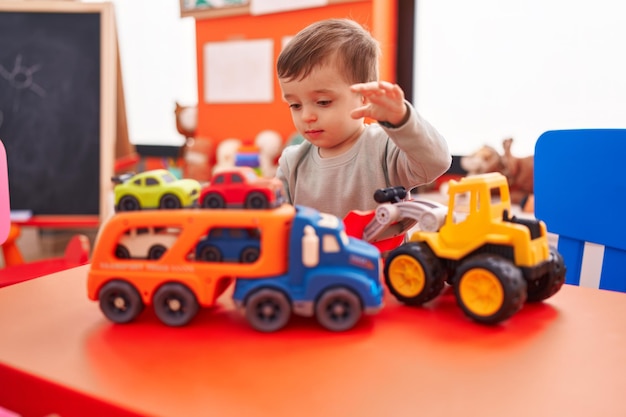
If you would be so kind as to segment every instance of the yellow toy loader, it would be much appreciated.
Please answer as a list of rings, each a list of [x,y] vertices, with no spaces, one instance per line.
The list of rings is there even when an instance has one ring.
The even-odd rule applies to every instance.
[[[438,296],[446,283],[453,286],[458,303],[467,316],[482,324],[494,324],[507,319],[520,310],[524,303],[541,301],[555,294],[563,284],[566,271],[562,256],[548,242],[546,225],[540,220],[510,217],[511,207],[509,188],[506,177],[498,173],[489,173],[462,178],[449,184],[449,206],[416,200],[379,205],[366,238],[372,240],[393,225],[417,223],[418,227],[408,242],[391,251],[386,259],[384,271],[385,281],[390,291],[398,300],[411,305],[422,305]]]

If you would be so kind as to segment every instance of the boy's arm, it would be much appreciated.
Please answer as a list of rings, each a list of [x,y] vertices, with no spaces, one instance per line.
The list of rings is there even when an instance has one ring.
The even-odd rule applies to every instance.
[[[451,164],[451,156],[445,139],[424,119],[420,116],[405,98],[403,90],[398,85],[383,81],[367,82],[351,85],[351,90],[363,95],[363,105],[353,110],[351,116],[355,118],[367,117],[377,120],[396,145],[387,155],[387,163],[390,179],[402,185],[412,187],[417,185],[431,182],[445,172]]]
[[[390,138],[395,146],[390,146],[387,155],[387,164],[389,171],[390,181],[399,185],[403,185],[409,189],[419,185],[430,183],[447,171],[450,166],[452,158],[447,143],[441,134],[413,108],[411,104],[405,101],[408,113],[406,122],[399,126],[392,126],[388,123],[379,123]]]

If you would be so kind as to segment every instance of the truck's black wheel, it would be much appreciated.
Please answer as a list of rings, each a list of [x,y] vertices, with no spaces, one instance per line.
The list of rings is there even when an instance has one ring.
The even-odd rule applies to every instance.
[[[559,291],[565,280],[566,269],[562,255],[558,252],[556,248],[552,247],[550,249],[550,259],[551,265],[550,270],[548,273],[536,280],[528,282],[527,299],[528,302],[538,302],[547,299]]]
[[[153,300],[153,306],[156,316],[165,324],[171,326],[181,326],[186,324],[195,316],[199,309],[199,305],[194,294],[190,289],[183,285],[178,283],[169,283],[161,286],[154,295]]]
[[[269,207],[269,203],[268,200],[264,194],[260,192],[251,192],[246,198],[245,207],[249,209],[265,209]]]
[[[160,201],[159,208],[164,209],[178,209],[182,207],[181,201],[179,199],[176,195],[170,194],[165,194],[165,195],[161,197]]]
[[[245,307],[245,314],[247,319],[251,326],[257,330],[264,332],[271,332],[279,330],[287,324],[291,315],[291,305],[285,294],[278,290],[265,288],[256,291],[248,297]]]
[[[118,205],[117,210],[120,211],[134,211],[142,209],[136,197],[130,195],[126,195],[121,198]]]
[[[482,254],[469,259],[461,264],[453,280],[455,292],[458,304],[468,317],[483,324],[495,324],[507,319],[517,312],[524,304],[527,294],[527,286],[520,270],[510,261],[504,258],[489,254]]]
[[[209,193],[204,197],[201,203],[202,208],[218,209],[223,208],[226,206],[224,198],[220,195],[215,193]]]
[[[167,250],[168,249],[164,246],[160,244],[156,244],[149,248],[147,259],[152,260],[156,260],[160,259]]]
[[[358,296],[351,291],[345,288],[333,288],[327,290],[321,295],[316,303],[315,310],[317,321],[325,328],[332,331],[344,331],[353,327],[358,321],[362,314],[362,309],[361,302]]]
[[[143,303],[139,294],[135,287],[127,282],[119,280],[114,280],[105,284],[99,292],[99,301],[100,309],[107,318],[113,322],[118,323],[127,323],[133,320],[140,314],[143,309]]]
[[[419,242],[405,244],[393,250],[388,257],[385,263],[384,272],[385,282],[390,292],[401,302],[412,305],[421,305],[435,298],[443,289],[446,273],[441,262],[426,244]]]
[[[251,263],[256,262],[259,257],[260,253],[260,249],[256,247],[247,247],[241,252],[240,257],[240,262],[245,263]]]
[[[203,261],[212,262],[220,262],[223,260],[223,256],[220,250],[216,246],[211,245],[201,248],[199,256],[199,260]]]
[[[115,254],[116,258],[121,259],[129,259],[130,257],[130,251],[124,245],[118,244],[115,250]]]

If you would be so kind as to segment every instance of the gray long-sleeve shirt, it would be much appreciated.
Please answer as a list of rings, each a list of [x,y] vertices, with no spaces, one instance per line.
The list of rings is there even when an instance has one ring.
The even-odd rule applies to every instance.
[[[342,218],[351,210],[373,210],[377,204],[373,198],[374,190],[385,187],[402,185],[408,190],[420,185],[432,182],[449,168],[451,161],[451,156],[446,142],[440,134],[409,105],[410,116],[405,124],[396,128],[389,128],[376,124],[367,125],[357,142],[346,153],[330,158],[320,158],[318,147],[307,142],[287,147],[280,156],[277,177],[282,180],[290,203],[314,208],[322,212],[330,213]]]

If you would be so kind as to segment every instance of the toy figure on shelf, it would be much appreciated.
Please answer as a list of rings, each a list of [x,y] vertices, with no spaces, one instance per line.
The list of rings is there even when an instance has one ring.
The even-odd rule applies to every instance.
[[[524,206],[527,198],[533,194],[534,178],[534,156],[530,155],[522,158],[513,156],[511,152],[511,147],[513,142],[513,138],[508,138],[503,141],[504,154],[502,158],[503,168],[503,174],[507,177],[511,191],[511,198],[513,203]]]
[[[228,138],[221,141],[217,147],[216,154],[216,165],[212,169],[212,173],[216,173],[225,169],[229,169],[235,167],[235,162],[238,149],[242,146],[242,141],[238,139],[234,138]]]
[[[197,106],[183,106],[178,103],[175,103],[176,128],[179,133],[185,137],[185,143],[182,151],[184,162],[184,170],[183,177],[193,179],[202,182],[208,181],[211,174],[210,162],[212,142],[209,138],[197,137],[196,134],[198,113]]]
[[[467,171],[467,175],[474,175],[492,172],[502,172],[504,168],[502,157],[496,149],[488,145],[484,145],[472,154],[463,156],[460,159],[460,164],[463,169]]]
[[[467,175],[474,175],[493,172],[501,173],[505,175],[508,181],[510,189],[512,203],[521,205],[525,211],[532,211],[533,180],[534,160],[533,156],[528,156],[521,158],[513,156],[511,152],[512,138],[503,139],[503,147],[504,153],[500,154],[495,148],[485,145],[472,154],[460,158],[460,164],[463,169],[467,171]]]
[[[253,169],[260,175],[259,149],[256,145],[247,143],[243,143],[237,150],[235,157],[235,166],[240,167],[249,167]]]
[[[276,173],[279,157],[283,148],[283,141],[279,133],[271,130],[264,130],[257,135],[255,139],[255,143],[259,150],[259,167],[261,176],[268,178],[274,177]]]

